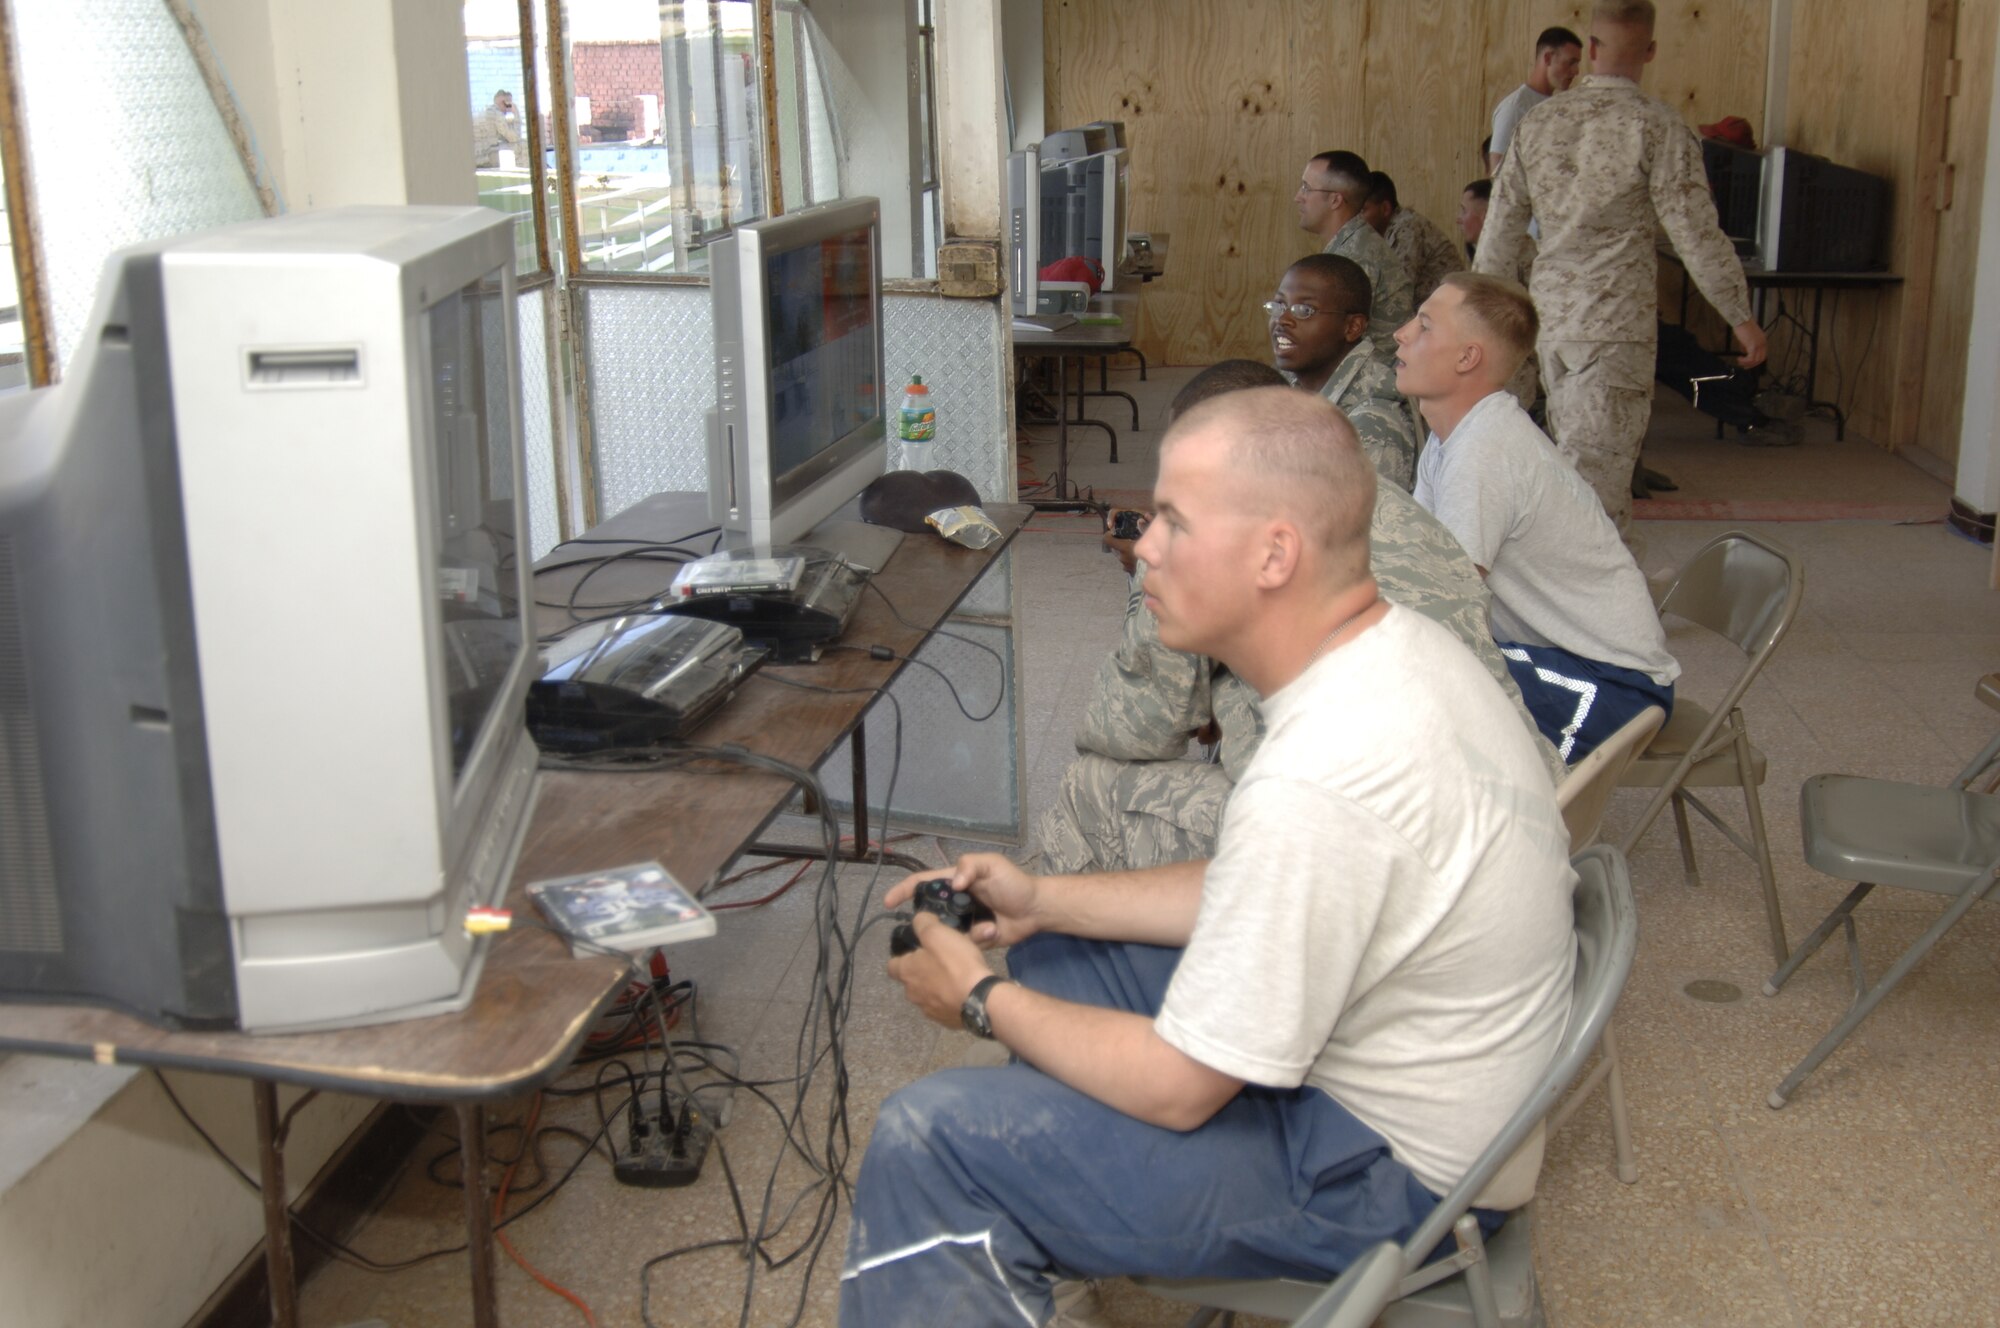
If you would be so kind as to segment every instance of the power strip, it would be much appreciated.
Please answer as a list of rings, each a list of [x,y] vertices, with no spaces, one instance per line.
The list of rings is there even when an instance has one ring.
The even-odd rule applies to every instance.
[[[636,1102],[626,1108],[631,1120],[628,1151],[614,1160],[614,1178],[622,1184],[653,1188],[685,1187],[697,1181],[715,1129],[699,1109],[689,1105],[684,1120],[669,1098],[665,1126],[661,1122],[657,1097],[648,1097],[643,1104]]]

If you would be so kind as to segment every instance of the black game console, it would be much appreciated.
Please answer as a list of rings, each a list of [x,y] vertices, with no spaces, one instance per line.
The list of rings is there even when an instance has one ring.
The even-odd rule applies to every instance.
[[[652,745],[686,737],[731,696],[739,682],[762,662],[765,652],[746,643],[741,632],[726,624],[648,612],[578,626],[544,647],[542,677],[528,688],[527,717],[531,733],[542,750],[567,754]]]
[[[993,911],[968,892],[953,889],[949,878],[937,878],[921,883],[911,903],[915,909],[933,914],[944,924],[962,933],[968,933],[977,922],[996,920]],[[912,922],[903,922],[891,934],[891,957],[897,957],[920,947]]]
[[[687,597],[665,606],[675,615],[727,624],[739,630],[747,643],[766,650],[774,663],[800,663],[815,660],[824,646],[842,636],[858,606],[869,572],[835,553],[809,546],[774,546],[769,549],[742,550],[726,556],[763,559],[790,555],[803,557],[807,564],[795,591],[776,593],[757,591],[711,593]]]

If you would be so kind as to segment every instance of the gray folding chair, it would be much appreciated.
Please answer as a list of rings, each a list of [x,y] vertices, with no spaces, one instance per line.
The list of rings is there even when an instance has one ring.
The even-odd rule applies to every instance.
[[[1390,1328],[1473,1324],[1477,1328],[1529,1328],[1544,1322],[1531,1257],[1533,1202],[1513,1212],[1490,1241],[1484,1239],[1470,1205],[1550,1114],[1603,1032],[1630,970],[1636,945],[1637,919],[1625,862],[1617,849],[1599,844],[1571,858],[1578,877],[1574,893],[1577,949],[1571,1016],[1552,1062],[1533,1091],[1461,1180],[1442,1200],[1401,1251],[1401,1279],[1380,1322]],[[1141,1279],[1136,1282],[1152,1294],[1201,1306],[1187,1328],[1230,1324],[1238,1312],[1296,1321],[1328,1287],[1301,1279]],[[1433,1262],[1426,1262],[1448,1234],[1457,1237],[1456,1251]]]
[[[1686,809],[1694,808],[1755,863],[1760,874],[1773,953],[1778,963],[1786,961],[1788,946],[1758,791],[1766,776],[1767,757],[1750,743],[1739,703],[1792,622],[1804,591],[1804,567],[1792,552],[1745,532],[1728,532],[1705,545],[1680,570],[1658,604],[1662,615],[1675,614],[1730,641],[1745,657],[1744,666],[1712,711],[1677,691],[1671,716],[1647,749],[1625,770],[1620,786],[1656,788],[1657,792],[1620,848],[1628,855],[1669,803],[1674,811],[1686,876],[1691,886],[1700,884]],[[1744,799],[1748,836],[1736,831],[1692,791],[1710,788],[1740,788]]]
[[[1385,1241],[1361,1255],[1294,1323],[1292,1328],[1370,1328],[1393,1298],[1402,1276],[1402,1251],[1394,1242]]]
[[[1596,841],[1605,810],[1622,772],[1659,730],[1666,714],[1659,706],[1647,707],[1573,766],[1556,789],[1557,803],[1569,831],[1571,853],[1578,853]],[[1550,1117],[1549,1133],[1557,1132],[1597,1087],[1604,1084],[1612,1125],[1616,1177],[1627,1185],[1636,1182],[1637,1176],[1614,1029],[1608,1022],[1599,1045],[1599,1061]]]
[[[1803,1080],[1827,1058],[1975,902],[1992,896],[2000,879],[2000,796],[1973,787],[2000,772],[1999,735],[1948,786],[1938,787],[1839,775],[1818,774],[1805,782],[1800,793],[1805,861],[1826,875],[1858,883],[1763,986],[1764,995],[1772,997],[1837,928],[1844,929],[1854,992],[1851,1008],[1769,1096],[1768,1106],[1781,1109]],[[1939,894],[1952,900],[1943,913],[1892,965],[1872,987],[1868,987],[1852,911],[1879,885]],[[2000,675],[1989,675],[1977,684],[1976,696],[2000,709]]]

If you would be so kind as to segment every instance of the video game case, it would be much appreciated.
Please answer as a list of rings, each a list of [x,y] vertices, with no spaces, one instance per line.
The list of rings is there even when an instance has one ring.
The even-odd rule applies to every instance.
[[[765,558],[741,558],[724,555],[700,559],[682,566],[672,582],[672,593],[679,598],[716,594],[788,594],[797,588],[804,574],[805,560],[797,555]]]
[[[657,862],[648,862],[532,883],[526,890],[553,928],[568,938],[573,955],[584,956],[606,948],[635,953],[678,941],[698,939],[716,934],[716,919]]]

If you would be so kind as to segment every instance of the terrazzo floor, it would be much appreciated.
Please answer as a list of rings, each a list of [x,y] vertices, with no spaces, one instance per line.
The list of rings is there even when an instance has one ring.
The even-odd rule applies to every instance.
[[[1671,826],[1662,821],[1631,856],[1643,927],[1637,963],[1617,1016],[1640,1175],[1630,1187],[1612,1177],[1608,1117],[1592,1102],[1551,1142],[1540,1186],[1537,1264],[1552,1325],[1967,1325],[2000,1323],[2000,1058],[2000,915],[1977,908],[1781,1112],[1764,1106],[1766,1094],[1842,1011],[1847,975],[1836,941],[1773,999],[1758,994],[1771,963],[1753,867],[1705,824],[1695,826],[1700,885],[1685,880]],[[1935,782],[1948,778],[2000,725],[1971,695],[1975,678],[2000,666],[2000,596],[1984,588],[1991,555],[1937,525],[1850,521],[1748,526],[1803,556],[1808,583],[1800,618],[1744,704],[1751,735],[1771,759],[1764,804],[1788,925],[1795,940],[1844,892],[1802,864],[1795,790],[1808,775],[1833,770]],[[690,1189],[650,1190],[617,1185],[603,1157],[586,1157],[556,1194],[507,1230],[516,1248],[611,1325],[656,1325],[833,1324],[846,1208],[832,1216],[822,1256],[758,1269],[747,1310],[738,1220],[716,1155]],[[1030,821],[1057,787],[1092,676],[1115,637],[1125,584],[1085,520],[1052,515],[1034,521],[1013,552],[1020,590],[1019,683]],[[673,974],[697,981],[700,1037],[735,1048],[747,1078],[790,1076],[814,980],[811,880],[766,906],[724,914],[719,936],[672,951]],[[1664,401],[1648,459],[1698,497],[1796,499],[1879,497],[1945,505],[1944,486],[1863,442],[1834,446],[1814,424],[1801,447],[1755,452],[1715,442],[1676,402]],[[979,1055],[977,1044],[921,1020],[871,961],[858,968],[845,1040],[851,1176],[882,1097],[914,1076]],[[333,1264],[303,1288],[304,1322],[419,1328],[467,1323],[466,1262],[454,1253],[389,1276]],[[754,1225],[770,1184],[773,1211],[806,1196],[770,1253],[802,1247],[825,1186],[785,1138],[774,1111],[739,1090],[719,1136]],[[376,1260],[405,1259],[459,1241],[459,1192],[428,1177],[423,1162],[451,1145],[432,1140],[353,1243]],[[1121,430],[1121,465],[1105,464],[1101,439],[1080,444],[1072,476],[1100,491],[1141,493],[1149,486],[1161,410],[1188,370],[1156,370],[1145,385],[1129,370],[1112,378],[1139,397],[1145,430]],[[1860,911],[1863,950],[1877,972],[1939,912],[1929,900],[1883,891]],[[503,1321],[514,1326],[584,1323],[584,1316],[500,1258]],[[1683,694],[1711,698],[1731,675],[1730,648],[1682,624],[1669,641],[1686,668]],[[1683,559],[1727,526],[1699,522],[1646,522],[1648,569]],[[1185,1313],[1116,1282],[1104,1288],[1110,1321],[1132,1327],[1183,1323]],[[539,1123],[596,1132],[589,1066],[562,1081],[584,1095],[544,1101]],[[584,1151],[577,1138],[544,1132],[538,1152],[554,1176]],[[491,1151],[503,1160],[518,1151],[521,1106],[496,1112]],[[1631,790],[1613,800],[1604,837],[1620,840],[1646,801]],[[824,1156],[826,1073],[806,1096],[816,1155]],[[840,909],[852,916],[871,874],[853,867],[840,873]],[[963,846],[922,837],[898,846],[934,862]],[[783,878],[774,871],[732,888],[729,898],[755,898]],[[705,1239],[725,1244],[647,1268],[659,1254]],[[1740,992],[1719,1003],[1687,994],[1697,980]],[[1046,438],[1028,450],[1037,474],[1054,468]],[[534,1179],[533,1151],[516,1172],[516,1189]],[[863,954],[887,945],[879,928],[862,938]]]

